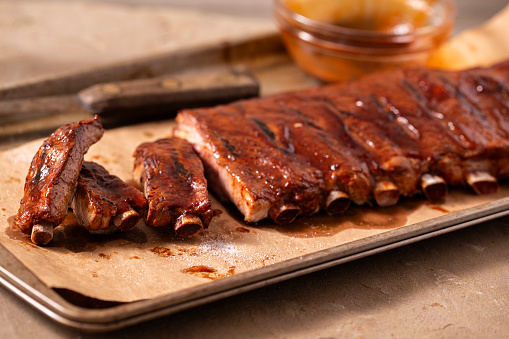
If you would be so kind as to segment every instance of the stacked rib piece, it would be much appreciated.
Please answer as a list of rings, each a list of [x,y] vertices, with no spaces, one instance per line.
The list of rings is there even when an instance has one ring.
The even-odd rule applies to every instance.
[[[344,211],[352,201],[359,205],[375,200],[382,207],[396,204],[400,196],[410,196],[422,191],[429,199],[440,200],[447,194],[447,185],[469,185],[479,194],[495,192],[498,188],[497,179],[509,176],[509,60],[489,68],[479,68],[458,72],[451,72],[418,68],[399,69],[371,75],[357,81],[239,102],[207,109],[183,110],[177,117],[178,126],[174,134],[189,141],[202,159],[211,188],[234,203],[248,222],[256,222],[269,216],[277,223],[289,223],[299,215],[310,215],[321,208],[332,214]]]

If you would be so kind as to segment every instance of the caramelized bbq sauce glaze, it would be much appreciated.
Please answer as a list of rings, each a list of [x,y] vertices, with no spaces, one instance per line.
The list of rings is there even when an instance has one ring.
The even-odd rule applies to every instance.
[[[118,177],[109,173],[105,168],[98,164],[93,162],[84,161],[80,171],[80,175],[78,179],[76,191],[75,202],[86,204],[85,208],[98,215],[113,217],[129,211],[133,208],[140,216],[145,213],[147,206],[146,200],[142,193],[136,188],[126,183]],[[139,216],[120,224],[119,228],[124,231],[134,228],[139,219]],[[87,226],[94,230],[94,228],[100,229],[101,223]]]
[[[218,167],[226,168],[229,172],[234,174],[236,180],[246,187],[249,195],[254,202],[261,201],[273,202],[283,200],[290,203],[295,203],[306,215],[314,211],[320,198],[319,194],[323,185],[320,172],[308,166],[302,166],[294,156],[280,148],[261,126],[251,119],[243,119],[241,113],[233,106],[218,106],[218,107],[205,110],[194,110],[201,129],[206,136],[211,140],[214,155],[221,155],[214,159]],[[210,115],[213,110],[214,116]],[[211,178],[209,183],[215,179]]]
[[[65,218],[68,205],[71,199],[83,160],[83,155],[87,152],[89,147],[100,139],[105,132],[97,116],[92,119],[70,124],[66,124],[59,128],[45,140],[33,158],[25,182],[23,195],[16,219],[19,229],[25,233],[30,234],[33,225],[42,222],[48,222],[57,225]]]
[[[183,214],[193,214],[200,218],[204,228],[207,228],[212,218],[216,215],[212,208],[208,195],[206,179],[203,175],[203,165],[192,148],[186,141],[179,138],[166,138],[150,143],[145,143],[138,146],[135,152],[135,171],[140,173],[149,204],[149,208],[146,220],[148,225],[156,227],[166,226],[174,223]]]

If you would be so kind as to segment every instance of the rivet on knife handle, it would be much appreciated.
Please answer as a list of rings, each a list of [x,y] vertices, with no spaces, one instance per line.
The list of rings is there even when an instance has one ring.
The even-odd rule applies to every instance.
[[[111,112],[119,113],[123,110],[158,109],[162,110],[188,108],[224,103],[259,95],[259,84],[249,72],[232,70],[228,71],[204,72],[186,75],[161,77],[157,78],[94,85],[78,93],[78,97],[85,106],[99,114],[107,114]]]

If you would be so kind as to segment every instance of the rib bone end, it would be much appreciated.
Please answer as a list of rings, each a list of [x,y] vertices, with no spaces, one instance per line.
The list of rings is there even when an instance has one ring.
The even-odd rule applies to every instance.
[[[279,203],[275,205],[270,208],[269,215],[275,223],[280,225],[290,223],[298,216],[300,212],[300,208],[292,204]]]
[[[39,245],[45,245],[47,244],[52,240],[53,236],[53,224],[49,223],[41,222],[41,223],[33,225],[31,235],[31,239],[34,244]]]
[[[427,173],[421,177],[421,186],[422,190],[428,199],[432,201],[437,201],[443,199],[447,194],[447,185],[445,181],[442,177],[436,175],[432,175]]]
[[[377,183],[376,184],[373,192],[376,201],[378,205],[384,207],[391,206],[395,205],[398,201],[400,193],[397,187],[394,183],[387,181],[382,181]]]
[[[499,185],[495,177],[487,172],[481,171],[473,171],[475,172],[470,172],[466,174],[466,179],[468,183],[474,190],[478,194],[490,194],[498,192],[499,188]]]
[[[113,219],[113,224],[120,229],[120,230],[125,231],[133,229],[138,222],[141,218],[141,217],[138,212],[137,213],[134,209],[130,209],[130,210],[117,214]]]
[[[175,221],[174,228],[176,235],[183,237],[187,237],[192,236],[199,232],[203,228],[203,224],[201,220],[197,215],[191,214],[183,214]]]
[[[348,195],[344,192],[337,190],[329,192],[325,200],[325,209],[328,214],[336,214],[344,212],[350,206],[351,200]]]

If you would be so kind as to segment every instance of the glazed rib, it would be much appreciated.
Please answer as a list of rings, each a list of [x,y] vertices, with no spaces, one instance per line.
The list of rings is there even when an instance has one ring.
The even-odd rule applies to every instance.
[[[207,228],[214,214],[208,195],[207,182],[203,174],[203,165],[191,146],[183,139],[172,137],[154,142],[142,144],[135,150],[134,177],[141,185],[148,203],[148,212],[146,218],[147,225],[153,227],[172,226],[178,236],[190,236],[195,234],[203,228]]]
[[[89,147],[101,138],[104,131],[96,115],[94,119],[64,125],[58,129],[45,141],[32,160],[24,187],[24,194],[16,218],[16,225],[23,232],[27,234],[32,233],[32,241],[37,244],[45,244],[51,240],[53,228],[59,225],[65,217],[77,184],[78,177],[83,161],[84,154],[88,151]],[[31,232],[34,227],[35,232]]]
[[[372,200],[383,206],[395,204],[400,195],[411,196],[422,191],[429,199],[438,200],[445,197],[448,185],[469,185],[479,194],[495,192],[498,188],[497,179],[509,177],[509,61],[488,68],[479,68],[458,72],[432,70],[421,67],[398,69],[370,75],[355,81],[243,101],[207,109],[183,110],[177,117],[177,135],[188,140],[202,159],[213,188],[231,200],[245,216],[246,221],[258,221],[268,216],[281,199],[288,206],[289,197],[304,191],[311,194],[301,194],[300,205],[307,199],[311,206],[327,209],[329,199],[339,196],[345,207],[350,199],[359,204]],[[297,207],[299,214],[310,214],[316,212],[311,208]],[[286,180],[265,180],[271,170],[272,178],[282,177]]]
[[[254,121],[241,115],[231,107],[220,107],[215,109],[183,111],[178,119],[179,123],[175,135],[186,139],[195,146],[195,149],[204,163],[211,188],[221,195],[230,199],[243,214],[247,222],[256,222],[269,216],[277,223],[288,223],[301,214],[306,215],[316,212],[319,208],[323,184],[322,173],[308,165],[299,157],[279,147],[270,136]]]
[[[76,217],[80,225],[84,226],[90,233],[97,234],[106,234],[114,232],[118,230],[126,231],[134,228],[138,222],[146,212],[147,206],[146,200],[142,193],[131,185],[126,183],[116,176],[109,174],[107,170],[97,163],[84,161],[79,176],[75,195],[72,201],[71,206]]]
[[[372,187],[370,174],[366,165],[351,154],[341,151],[342,145],[334,138],[329,137],[320,127],[307,120],[304,114],[295,114],[292,109],[281,103],[277,100],[267,100],[262,103],[247,102],[239,106],[239,110],[248,118],[256,122],[262,129],[267,131],[277,145],[289,153],[294,153],[299,156],[310,166],[319,170],[323,173],[324,191],[320,206],[330,214],[342,212],[349,206],[351,199],[360,205],[368,200]],[[320,114],[318,107],[313,107],[315,115]],[[320,149],[319,154],[315,149]],[[255,104],[254,108],[250,104]]]

